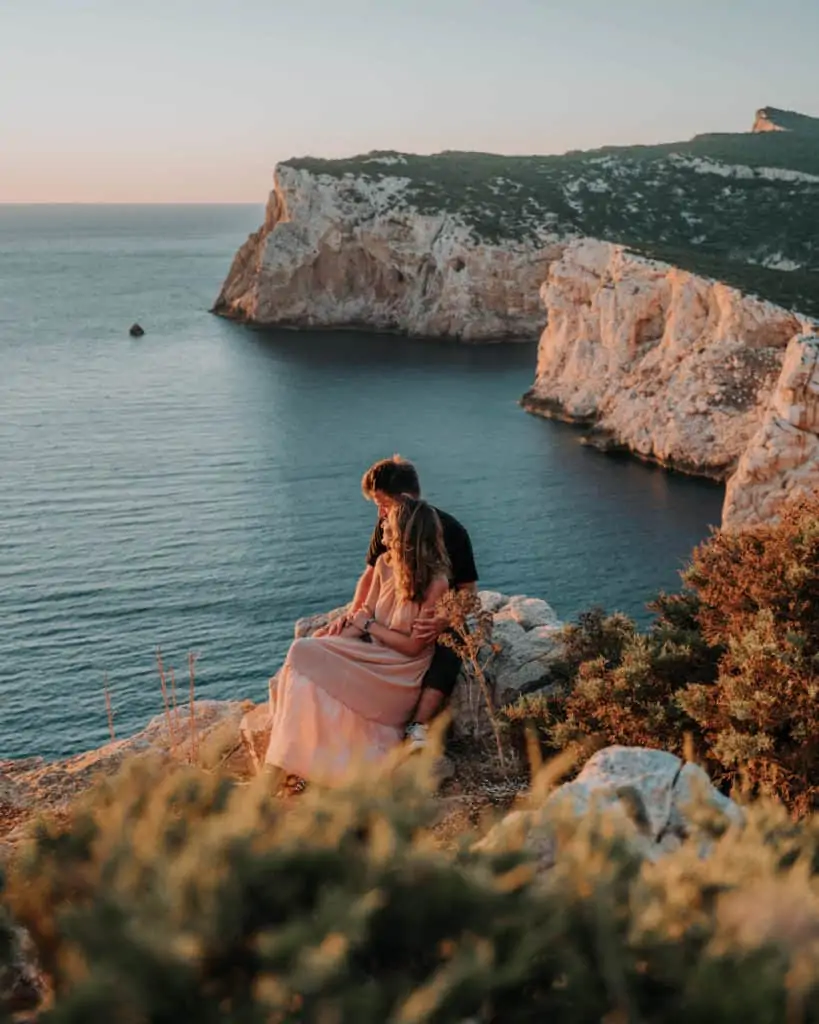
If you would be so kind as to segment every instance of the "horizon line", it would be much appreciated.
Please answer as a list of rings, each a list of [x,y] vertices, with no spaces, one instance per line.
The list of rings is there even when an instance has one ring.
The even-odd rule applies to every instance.
[[[247,200],[205,200],[201,201],[181,200],[124,200],[74,201],[50,200],[6,201],[0,200],[0,207],[57,206],[199,206],[266,206],[266,200],[253,201]]]

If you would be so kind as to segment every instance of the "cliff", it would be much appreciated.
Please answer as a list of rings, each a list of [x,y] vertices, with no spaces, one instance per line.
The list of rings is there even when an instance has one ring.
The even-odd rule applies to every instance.
[[[535,383],[523,402],[528,411],[585,424],[592,442],[604,448],[619,448],[669,467],[723,481],[742,468],[729,490],[728,520],[748,522],[790,490],[780,472],[801,488],[819,480],[811,459],[811,427],[795,426],[803,439],[795,443],[780,412],[789,389],[779,378],[790,339],[814,335],[813,315],[819,316],[819,119],[763,107],[749,133],[698,136],[687,143],[614,148],[547,158],[449,152],[427,157],[385,152],[339,161],[300,159],[278,165],[264,225],[240,249],[213,309],[222,315],[262,326],[318,328],[355,327],[472,341],[541,339]]]
[[[444,208],[423,211],[408,202],[408,179],[393,175],[337,178],[286,164],[278,167],[264,225],[239,251],[213,311],[256,324],[311,328],[363,328],[469,341],[535,339],[544,320],[537,293],[552,258],[560,251],[548,230],[536,231],[533,237],[501,243],[475,240],[459,217]]]
[[[772,519],[785,500],[800,495],[809,495],[819,490],[819,333],[794,336],[787,347],[781,372],[760,426],[741,456],[737,469],[728,484],[723,512],[723,526],[733,527]]]
[[[666,466],[723,481],[730,475],[759,427],[779,377],[785,349],[792,337],[810,329],[807,319],[763,300],[746,296],[723,284],[632,253],[617,245],[586,239],[568,245],[560,260],[553,262],[540,294],[547,313],[547,326],[541,337],[535,383],[522,402],[533,413],[591,426],[590,440],[604,448],[618,447]]]
[[[649,255],[804,311],[819,310],[814,270],[819,260],[819,240],[811,226],[819,222],[819,139],[813,118],[801,117],[790,130],[703,136],[684,142],[655,146],[617,147],[560,156],[526,157],[450,152],[429,156],[379,152],[344,160],[297,159],[277,166],[264,224],[240,249],[214,306],[215,313],[260,325],[313,328],[356,327],[470,341],[536,338],[544,323],[537,292],[550,266],[569,241],[586,236],[626,244]]]
[[[619,449],[674,469],[728,482],[722,525],[738,526],[771,519],[787,498],[819,490],[819,334],[812,320],[717,282],[629,252],[622,247],[587,239],[567,245],[561,259],[552,264],[541,294],[549,322],[540,339],[536,380],[521,402],[529,412],[589,427],[587,441],[606,450]]]
[[[772,107],[765,107],[757,110],[752,129],[753,133],[768,132],[796,132],[802,134],[819,134],[819,119],[796,112]]]

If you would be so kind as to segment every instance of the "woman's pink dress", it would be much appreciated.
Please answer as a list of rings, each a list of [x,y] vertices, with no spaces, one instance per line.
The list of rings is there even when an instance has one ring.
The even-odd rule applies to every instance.
[[[415,658],[402,654],[373,639],[371,644],[357,638],[339,637],[298,638],[291,645],[271,701],[272,730],[265,761],[305,779],[325,785],[339,784],[347,770],[379,761],[402,740],[404,727],[417,702],[422,680],[430,664],[434,645]],[[378,559],[367,603],[379,623],[408,634],[421,606],[397,598],[393,573],[384,556]]]

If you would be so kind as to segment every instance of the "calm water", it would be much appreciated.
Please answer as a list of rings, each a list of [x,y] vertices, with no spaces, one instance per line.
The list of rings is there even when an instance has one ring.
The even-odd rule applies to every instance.
[[[207,314],[238,244],[262,221],[260,207],[0,208],[0,756],[63,755],[98,744],[108,737],[102,683],[108,673],[119,735],[133,731],[161,708],[155,649],[183,676],[187,651],[197,651],[199,696],[260,698],[286,649],[295,617],[339,604],[350,595],[362,564],[374,510],[360,497],[359,477],[371,461],[397,450],[417,461],[428,496],[464,520],[472,534],[484,587],[545,597],[566,618],[595,602],[636,614],[658,588],[675,586],[682,559],[719,517],[721,489],[583,449],[570,428],[529,417],[515,403],[533,377],[535,346],[464,348],[350,333],[256,333]],[[136,319],[148,333],[136,341],[126,331]]]

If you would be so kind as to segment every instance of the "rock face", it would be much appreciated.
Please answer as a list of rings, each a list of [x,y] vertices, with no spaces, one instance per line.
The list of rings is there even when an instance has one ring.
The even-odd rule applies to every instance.
[[[777,122],[775,117],[776,111],[766,108],[762,108],[757,111],[752,128],[752,133],[776,132],[789,130]]]
[[[459,217],[443,209],[425,214],[406,199],[408,180],[400,176],[336,178],[281,164],[275,172],[275,187],[268,204],[265,224],[239,251],[213,311],[257,324],[307,328],[338,327],[396,330],[418,336],[456,338],[464,341],[535,340],[542,326],[543,316],[537,293],[550,261],[560,251],[545,229],[537,239],[491,244],[478,241]]]
[[[740,807],[717,791],[702,768],[661,750],[612,746],[599,751],[586,764],[577,778],[553,791],[542,806],[533,810],[512,812],[481,841],[481,848],[499,850],[522,843],[533,854],[542,870],[552,867],[560,851],[559,823],[568,820],[582,821],[593,810],[609,817],[630,837],[631,844],[646,858],[653,860],[678,848],[680,844],[698,832],[699,820],[702,816],[721,819],[724,827],[742,825],[744,817]]]
[[[629,243],[659,258],[673,257],[694,272],[723,277],[738,287],[812,311],[819,240],[803,226],[819,220],[819,119],[768,108],[758,113],[755,133],[703,135],[686,142],[529,157],[453,152],[425,156],[382,151],[342,160],[296,159],[278,164],[263,226],[240,248],[213,309],[216,313],[261,325],[310,328],[363,328],[469,341],[535,339],[545,323],[537,293],[550,265],[567,242],[582,237]],[[805,270],[798,283],[793,274],[760,273],[758,267],[790,272]]]
[[[723,513],[723,526],[736,527],[771,520],[786,499],[817,492],[819,488],[819,334],[800,334],[791,340],[786,351],[781,373],[761,424],[742,455],[736,472],[728,483]]]
[[[691,141],[646,147],[617,147],[556,157],[516,157],[450,152],[427,156],[381,152],[339,161],[305,158],[278,165],[264,225],[240,248],[213,312],[262,326],[377,329],[471,341],[533,339],[541,332],[536,380],[523,402],[528,411],[590,426],[589,441],[605,449],[617,448],[681,471],[727,481],[764,423],[790,339],[817,332],[809,316],[819,316],[819,236],[805,226],[819,222],[819,119],[768,107],[757,112],[753,132],[696,136]],[[748,466],[731,492],[729,522],[749,521],[756,506],[776,507],[776,465],[789,466],[789,482],[780,481],[782,496],[811,477],[807,456],[798,475],[792,471],[792,443],[779,432],[761,440],[749,466],[758,474],[761,458],[769,465],[768,501],[739,497]]]
[[[489,662],[487,673],[497,703],[508,702],[524,692],[534,689],[547,682],[550,665],[560,653],[560,634],[562,624],[549,604],[543,600],[521,596],[506,596],[496,592],[484,591],[479,594],[483,608],[493,614],[493,641],[498,649]],[[241,721],[240,734],[251,762],[257,771],[261,770],[270,735],[270,703],[265,702],[248,711]],[[453,698],[453,718],[457,732],[470,733],[483,730],[485,713],[482,695],[473,693],[466,685],[458,685]],[[330,612],[299,619],[295,625],[294,633],[297,638],[309,636],[346,611],[344,606]],[[269,682],[271,699],[275,696],[276,679],[275,675]]]
[[[794,111],[783,110],[775,107],[765,107],[757,110],[752,128],[752,133],[783,132],[794,132],[804,135],[819,134],[819,119],[810,117]]]
[[[541,291],[549,322],[540,340],[536,381],[522,402],[530,412],[592,426],[591,440],[604,447],[620,447],[646,459],[677,469],[723,480],[731,473],[759,427],[780,372],[784,351],[791,338],[808,327],[806,319],[765,301],[746,296],[725,285],[631,253],[620,246],[586,239],[572,243],[552,266]]]

